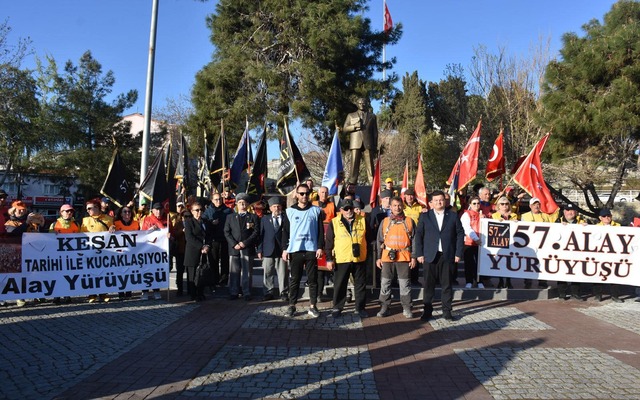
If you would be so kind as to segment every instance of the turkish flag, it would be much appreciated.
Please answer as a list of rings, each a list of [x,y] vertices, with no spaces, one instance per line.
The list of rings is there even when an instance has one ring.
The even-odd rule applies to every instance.
[[[380,191],[381,180],[380,161],[379,156],[376,162],[374,175],[371,190],[370,197],[370,201],[369,203],[372,209],[378,205],[378,195]]]
[[[486,170],[486,179],[490,182],[496,178],[502,176],[506,171],[505,165],[505,161],[503,149],[503,130],[501,130],[500,133],[495,142],[489,159],[487,163]]]
[[[636,217],[634,217],[634,220],[632,225],[635,227],[640,227],[640,218]]]
[[[393,22],[388,8],[386,2],[384,5],[384,24],[383,31],[386,33],[390,32],[393,28]]]
[[[447,183],[450,185],[454,182],[455,176],[459,170],[458,183],[457,188],[462,189],[463,188],[476,177],[477,172],[481,125],[481,121],[480,119],[476,129],[469,139],[453,168]]]
[[[405,164],[405,166],[402,183],[401,190],[401,197],[404,201],[404,193],[408,188],[408,160]]]
[[[422,164],[422,157],[418,153],[418,164],[415,183],[416,200],[421,204],[426,207],[428,207],[428,198],[424,179],[423,175]]]
[[[527,192],[530,196],[540,198],[541,209],[544,213],[551,214],[557,211],[558,207],[546,184],[542,175],[542,169],[540,156],[549,137],[550,132],[541,139],[527,156],[512,179]]]

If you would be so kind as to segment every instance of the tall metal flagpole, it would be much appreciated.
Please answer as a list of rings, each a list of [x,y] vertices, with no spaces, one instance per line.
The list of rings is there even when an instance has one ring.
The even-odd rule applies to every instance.
[[[382,52],[383,72],[382,70],[383,76],[383,81],[387,80],[386,79],[386,68],[384,65],[386,62],[386,43],[384,43],[383,46]],[[383,0],[383,5],[382,12],[383,16],[382,20],[383,26],[383,30],[384,32],[386,17],[386,13],[385,15],[386,7],[386,0]],[[383,97],[383,103],[385,100],[384,95]]]
[[[149,48],[146,88],[144,117],[144,124],[142,140],[142,150],[140,176],[140,187],[142,184],[146,175],[148,167],[148,162],[150,138],[151,114],[152,105],[153,83],[155,51],[157,24],[158,6],[160,0],[153,0],[151,22]],[[139,198],[140,205],[142,205],[142,197]]]

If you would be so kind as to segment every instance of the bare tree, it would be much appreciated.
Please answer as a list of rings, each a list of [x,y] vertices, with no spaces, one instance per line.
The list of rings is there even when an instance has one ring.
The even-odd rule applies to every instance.
[[[506,147],[505,152],[510,162],[514,162],[520,155],[527,154],[543,133],[541,127],[535,120],[539,105],[540,83],[544,75],[545,69],[550,59],[549,52],[550,39],[541,37],[537,43],[532,44],[528,54],[521,57],[510,54],[505,46],[500,46],[496,53],[491,53],[484,44],[475,47],[470,70],[471,79],[470,84],[471,92],[485,99],[485,115],[487,119],[483,121],[484,130],[496,136],[502,126],[505,131]]]

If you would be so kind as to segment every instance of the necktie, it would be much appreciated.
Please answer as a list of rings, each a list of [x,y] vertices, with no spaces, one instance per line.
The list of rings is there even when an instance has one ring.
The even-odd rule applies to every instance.
[[[274,217],[274,225],[275,231],[277,231],[280,225],[279,218],[280,217]]]

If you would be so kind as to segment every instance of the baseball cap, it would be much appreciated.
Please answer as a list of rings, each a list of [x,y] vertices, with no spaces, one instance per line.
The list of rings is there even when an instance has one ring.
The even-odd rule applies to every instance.
[[[532,205],[537,202],[540,203],[540,199],[536,197],[532,197],[529,201],[529,205]]]
[[[389,177],[390,178],[386,178],[385,183],[393,183],[393,179]]]
[[[340,204],[340,209],[350,208],[354,208],[354,204],[352,200],[350,199],[343,199]]]
[[[607,208],[604,208],[600,210],[599,215],[601,217],[612,216],[611,210]]]

